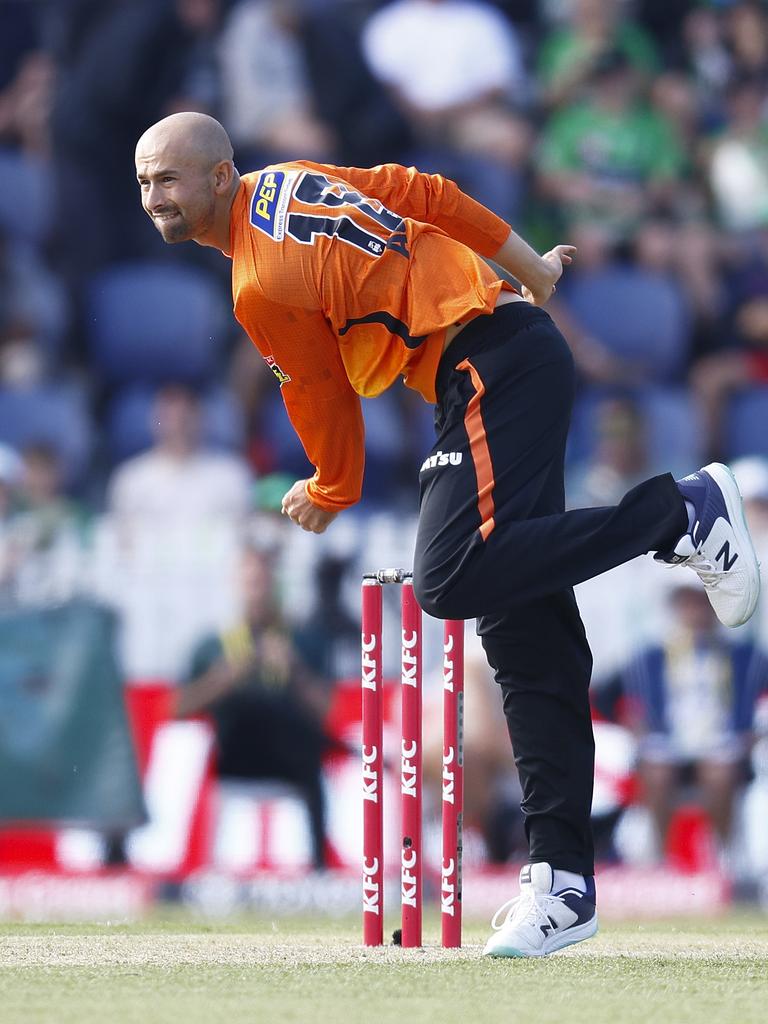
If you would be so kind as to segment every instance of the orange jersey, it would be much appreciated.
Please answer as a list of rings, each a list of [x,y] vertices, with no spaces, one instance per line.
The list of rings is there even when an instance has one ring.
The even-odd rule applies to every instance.
[[[491,311],[504,284],[476,253],[492,257],[507,239],[509,226],[446,179],[391,164],[366,170],[302,162],[279,164],[244,176],[232,208],[230,248],[235,315],[279,380],[286,410],[316,472],[306,489],[312,502],[334,512],[359,500],[364,465],[364,431],[359,397],[380,394],[400,375],[428,401],[435,401],[435,377],[448,326]]]

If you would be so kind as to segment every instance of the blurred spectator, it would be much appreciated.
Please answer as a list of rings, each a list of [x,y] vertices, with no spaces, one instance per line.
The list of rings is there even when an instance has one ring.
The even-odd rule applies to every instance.
[[[0,324],[0,387],[13,389],[18,388],[23,389],[38,384],[43,380],[45,367],[43,354],[30,327],[22,322],[11,321],[6,324]]]
[[[698,403],[705,434],[705,450],[711,458],[721,458],[727,455],[724,433],[724,419],[729,400],[738,392],[760,383],[768,384],[768,293],[758,284],[752,294],[747,294],[731,312],[726,337],[727,348],[702,358],[694,364],[690,376],[693,393]]]
[[[761,595],[754,618],[749,625],[749,631],[762,651],[768,653],[768,459],[757,456],[748,456],[735,461],[731,466],[743,497],[745,514],[761,568]]]
[[[242,618],[237,624],[201,641],[193,653],[188,679],[177,695],[176,712],[179,717],[209,712],[213,718],[217,745],[217,767],[219,778],[243,780],[269,779],[288,782],[297,787],[307,808],[312,838],[314,863],[317,868],[325,867],[325,806],[322,781],[322,757],[329,743],[322,727],[329,696],[327,684],[311,673],[302,660],[293,637],[284,622],[277,602],[270,558],[262,552],[250,547],[243,552],[241,564]]]
[[[343,604],[341,589],[345,573],[349,571],[351,558],[340,557],[329,552],[320,557],[314,568],[314,578],[310,582],[310,588],[314,598],[314,605],[298,631],[297,638],[302,654],[307,664],[311,664],[316,672],[328,679],[341,679],[353,677],[359,671],[360,651],[360,623]],[[280,497],[288,489],[284,485]],[[282,481],[289,486],[292,481]]]
[[[616,397],[603,400],[594,413],[597,435],[594,453],[586,464],[577,465],[570,471],[568,479],[568,501],[570,508],[616,505],[628,491],[650,475],[645,422],[642,412],[635,401],[628,397]]]
[[[48,119],[52,94],[53,74],[52,62],[41,46],[41,5],[24,0],[6,0],[0,7],[0,144],[17,147],[28,154],[46,154],[48,149]]]
[[[571,444],[587,443],[589,454],[566,470],[566,500],[569,508],[614,505],[629,489],[658,471],[650,448],[651,426],[646,408],[641,403],[640,395],[614,395],[594,400],[588,393],[576,407]],[[580,612],[586,629],[593,655],[593,690],[599,695],[603,688],[610,685],[636,651],[657,636],[664,619],[664,592],[668,579],[651,558],[640,557],[581,584],[576,589]]]
[[[757,0],[736,0],[724,14],[724,35],[732,57],[734,76],[756,76],[764,82],[768,81],[768,19],[763,5]]]
[[[14,489],[21,475],[21,462],[17,453],[10,446],[0,443],[0,522],[4,522],[12,510],[14,503]]]
[[[21,474],[21,462],[15,450],[7,445],[0,443],[0,605],[9,604],[13,597],[11,547],[9,541],[9,526],[16,502],[16,490]]]
[[[391,161],[400,162],[412,143],[408,125],[386,88],[375,78],[364,57],[361,41],[362,24],[373,5],[372,0],[320,0],[294,0],[302,10],[299,28],[316,111],[323,122],[331,127],[336,139],[336,150],[343,158],[342,163],[365,167]]]
[[[624,683],[640,744],[638,766],[646,802],[655,822],[659,848],[663,852],[671,818],[683,786],[695,785],[723,851],[727,850],[732,828],[734,800],[748,754],[754,708],[761,689],[766,685],[768,666],[752,645],[735,640],[721,632],[704,590],[692,584],[675,587],[670,598],[669,634],[663,644],[643,650],[627,669]]]
[[[714,140],[708,155],[708,177],[719,221],[727,230],[746,231],[768,225],[768,126],[766,122],[766,105],[768,101],[768,82],[753,75],[736,79],[728,86],[726,111],[727,119],[723,132]]]
[[[693,77],[703,124],[711,123],[720,116],[722,94],[733,72],[733,62],[722,31],[722,16],[720,12],[700,5],[689,13],[682,24],[683,66]]]
[[[335,139],[329,125],[320,120],[314,107],[313,93],[300,38],[300,15],[297,0],[279,4],[273,0],[240,0],[227,17],[220,41],[223,109],[223,121],[229,132],[240,159],[245,159],[245,169],[287,159],[311,159],[328,161],[335,148]],[[332,67],[326,67],[326,73],[333,75]]]
[[[158,391],[153,412],[153,420],[156,442],[151,450],[127,461],[115,473],[110,490],[110,509],[124,543],[130,546],[133,531],[145,529],[182,529],[191,527],[195,519],[215,518],[237,526],[243,526],[249,506],[250,479],[247,469],[240,458],[227,453],[203,450],[200,446],[200,409],[197,395],[180,385],[170,385]]]
[[[221,0],[139,0],[96,5],[87,2],[85,17],[80,13],[84,3],[72,2],[58,11],[57,86],[52,122],[55,162],[58,182],[57,235],[62,272],[76,285],[82,275],[109,262],[140,257],[163,249],[140,207],[133,163],[136,140],[150,124],[177,109],[209,109],[217,99],[209,78],[199,72],[209,57],[205,46],[212,47]]]
[[[672,124],[642,97],[640,79],[622,51],[612,50],[605,53],[593,64],[586,100],[563,106],[553,117],[543,132],[538,159],[538,168],[544,194],[560,205],[567,221],[590,221],[601,225],[608,242],[627,240],[644,217],[659,210],[675,209],[681,198],[684,156]]]
[[[708,346],[717,331],[726,300],[725,290],[723,286],[720,247],[717,234],[704,217],[681,221],[671,217],[647,217],[638,228],[633,241],[632,253],[636,266],[661,277],[684,290],[687,302],[694,316],[694,341],[691,348]]]
[[[152,417],[156,440],[154,448],[124,463],[115,472],[109,490],[110,523],[114,536],[115,579],[109,591],[125,616],[124,653],[129,678],[177,678],[193,638],[227,620],[232,614],[234,600],[229,582],[249,511],[251,483],[248,469],[241,457],[202,448],[200,440],[200,407],[198,397],[181,386],[167,386],[157,394]]]
[[[621,0],[575,0],[567,5],[568,17],[567,24],[552,31],[542,42],[537,68],[539,83],[545,102],[555,106],[572,103],[577,99],[609,53],[620,53],[629,66],[647,79],[658,69],[659,57],[653,39],[638,25],[624,18]]]
[[[416,142],[414,159],[421,169],[439,171],[458,180],[468,192],[500,215],[512,219],[518,214],[522,185],[522,166],[528,155],[530,131],[526,121],[513,109],[526,105],[528,91],[517,38],[511,25],[494,9],[475,0],[398,0],[377,12],[364,28],[363,49],[374,75],[388,87],[412,128]]]
[[[7,528],[3,569],[4,583],[13,585],[14,601],[25,604],[42,604],[70,599],[82,590],[87,521],[85,510],[63,494],[60,458],[57,451],[45,444],[35,444],[23,450],[14,511]]]
[[[664,59],[665,64],[678,65],[681,59],[683,48],[681,29],[692,8],[697,8],[697,0],[636,0],[632,5],[637,21],[651,37]]]
[[[3,216],[0,210],[0,344],[20,331],[32,341],[39,342],[49,356],[55,356],[68,319],[68,304],[61,284],[45,265],[34,241],[15,235],[12,224],[3,225]],[[30,224],[39,212],[45,215],[45,209],[25,211],[24,217]],[[10,203],[28,202],[31,197],[17,195],[9,199]],[[19,164],[19,173],[28,175],[30,169],[24,164]],[[0,168],[0,183],[4,180]]]

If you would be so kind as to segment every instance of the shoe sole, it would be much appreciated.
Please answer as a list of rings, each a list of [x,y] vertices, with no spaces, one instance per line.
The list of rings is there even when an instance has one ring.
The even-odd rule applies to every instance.
[[[703,467],[702,472],[706,472],[717,485],[723,495],[730,523],[746,562],[749,582],[749,590],[747,612],[737,621],[724,624],[734,628],[748,621],[755,609],[760,592],[760,579],[759,564],[743,511],[743,500],[736,480],[732,472],[725,464],[713,463]]]
[[[598,924],[597,913],[593,918],[581,925],[569,929],[561,935],[553,938],[550,944],[537,951],[526,951],[513,947],[509,947],[488,951],[484,951],[483,955],[495,958],[524,958],[543,957],[577,943],[588,939],[594,936],[598,930]]]

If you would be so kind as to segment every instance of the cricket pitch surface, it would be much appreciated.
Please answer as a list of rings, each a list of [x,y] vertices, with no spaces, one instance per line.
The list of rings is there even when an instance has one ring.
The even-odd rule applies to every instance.
[[[492,960],[480,956],[488,928],[473,922],[466,927],[464,948],[444,951],[437,943],[437,919],[426,918],[424,949],[363,948],[358,921],[247,918],[212,923],[183,913],[152,918],[138,924],[70,925],[0,924],[0,1018],[4,1024],[134,1024],[202,1024],[206,1022],[280,1024],[401,1024],[409,1021],[448,1024],[494,1021],[546,1024],[628,1024],[654,1022],[661,1024],[764,1024],[768,1002],[768,914],[736,913],[716,920],[607,924],[594,939],[541,960]]]

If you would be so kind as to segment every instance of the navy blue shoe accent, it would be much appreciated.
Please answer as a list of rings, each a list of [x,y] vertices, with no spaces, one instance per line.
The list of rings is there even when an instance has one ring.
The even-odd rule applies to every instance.
[[[680,539],[673,550],[655,553],[655,559],[670,564],[684,563],[706,540],[716,520],[721,517],[730,525],[731,521],[722,490],[706,470],[700,470],[675,482],[683,499],[692,504],[695,510],[693,526]],[[686,537],[690,538],[690,544],[680,542]]]
[[[596,892],[594,878],[590,876],[584,876],[587,888],[584,893],[572,888],[567,888],[552,894],[561,898],[564,904],[577,915],[577,919],[570,927],[579,925],[593,918],[596,912]]]

